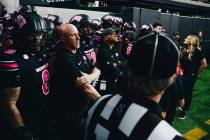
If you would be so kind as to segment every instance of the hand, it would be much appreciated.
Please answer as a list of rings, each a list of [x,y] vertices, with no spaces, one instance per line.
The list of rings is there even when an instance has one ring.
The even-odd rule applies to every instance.
[[[86,84],[90,84],[92,81],[91,76],[88,75],[88,74],[81,72],[82,76],[81,77],[77,77],[76,82],[76,87],[80,87],[86,85]]]
[[[97,68],[95,68],[95,72],[94,70],[96,76],[95,76],[93,81],[98,81],[99,78],[101,74],[101,71]]]

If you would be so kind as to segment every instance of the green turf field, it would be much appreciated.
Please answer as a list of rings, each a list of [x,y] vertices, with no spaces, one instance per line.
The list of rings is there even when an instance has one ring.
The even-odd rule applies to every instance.
[[[174,123],[173,123],[175,128],[180,132],[183,134],[187,134],[187,138],[191,140],[210,140],[210,67],[207,68],[207,69],[202,72],[197,81],[193,91],[193,98],[189,113],[189,115],[185,120],[175,119]]]

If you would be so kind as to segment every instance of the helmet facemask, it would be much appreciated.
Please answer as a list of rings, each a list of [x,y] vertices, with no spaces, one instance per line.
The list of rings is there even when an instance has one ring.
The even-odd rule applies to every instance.
[[[15,46],[18,47],[20,47],[21,50],[29,52],[35,53],[41,50],[44,45],[44,32],[45,34],[47,30],[46,25],[46,23],[44,19],[36,13],[26,13],[19,15],[16,19],[16,31],[14,35]]]

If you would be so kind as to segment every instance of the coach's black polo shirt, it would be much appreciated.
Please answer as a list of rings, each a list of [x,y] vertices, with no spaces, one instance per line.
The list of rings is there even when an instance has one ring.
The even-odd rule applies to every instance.
[[[65,117],[81,117],[83,110],[85,107],[85,95],[81,89],[75,86],[75,82],[76,78],[81,76],[81,72],[87,73],[89,74],[92,70],[93,68],[92,63],[89,62],[86,57],[84,53],[78,50],[75,54],[73,54],[63,49],[59,55],[57,56],[55,64],[55,73],[52,78],[52,88],[54,92],[55,100],[56,105],[60,114],[58,115],[65,115]]]

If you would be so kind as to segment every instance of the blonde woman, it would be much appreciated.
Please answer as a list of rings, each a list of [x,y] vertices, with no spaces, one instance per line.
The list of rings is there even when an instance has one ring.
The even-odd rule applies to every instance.
[[[184,44],[185,46],[182,53],[181,64],[184,71],[183,80],[183,84],[185,99],[185,104],[182,112],[179,116],[180,119],[185,119],[186,116],[190,106],[192,99],[192,91],[197,77],[203,70],[203,69],[207,67],[207,63],[203,53],[200,47],[199,40],[199,39],[197,36],[193,35],[188,35],[184,40]]]

